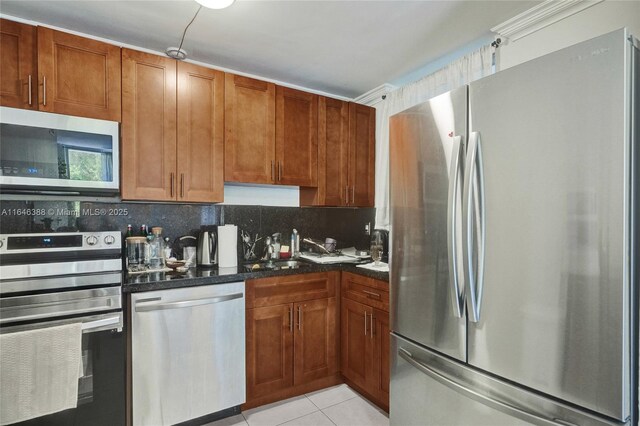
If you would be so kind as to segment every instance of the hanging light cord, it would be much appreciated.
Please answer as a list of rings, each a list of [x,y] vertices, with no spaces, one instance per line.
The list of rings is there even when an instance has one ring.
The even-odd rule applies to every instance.
[[[187,31],[191,24],[193,23],[203,6],[201,4],[195,14],[191,20],[187,25],[184,30],[181,41],[179,46],[178,51],[181,51],[182,47],[185,37]]]

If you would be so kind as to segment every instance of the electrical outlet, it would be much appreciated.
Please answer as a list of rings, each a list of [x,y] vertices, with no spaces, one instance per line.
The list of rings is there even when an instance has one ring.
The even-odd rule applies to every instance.
[[[365,235],[371,235],[371,224],[370,222],[366,224],[364,229],[365,233]]]

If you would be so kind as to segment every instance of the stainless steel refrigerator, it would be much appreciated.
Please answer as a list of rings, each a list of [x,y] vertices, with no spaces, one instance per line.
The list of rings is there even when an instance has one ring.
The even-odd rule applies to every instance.
[[[635,424],[637,405],[638,193],[638,42],[619,30],[494,74],[390,117],[390,161],[392,344],[390,411],[391,425],[510,425],[525,424],[560,425]]]

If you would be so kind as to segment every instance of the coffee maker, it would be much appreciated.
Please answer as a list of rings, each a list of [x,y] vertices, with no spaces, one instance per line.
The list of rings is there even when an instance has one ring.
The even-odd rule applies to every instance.
[[[387,263],[389,258],[389,231],[381,229],[374,229],[371,234],[371,244],[382,245],[383,252],[381,257],[381,261]]]

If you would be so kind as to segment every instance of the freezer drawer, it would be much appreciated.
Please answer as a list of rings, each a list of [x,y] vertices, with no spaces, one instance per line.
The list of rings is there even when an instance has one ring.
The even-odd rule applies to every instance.
[[[501,381],[430,351],[392,334],[391,350],[392,360],[390,408],[390,425],[401,426],[417,425],[460,426],[472,425],[477,426],[554,425],[621,425],[623,424],[596,417],[526,390]]]
[[[138,293],[131,295],[132,339],[132,363],[133,425],[171,425],[214,413],[244,403],[246,394],[245,365],[245,293],[244,282]]]

